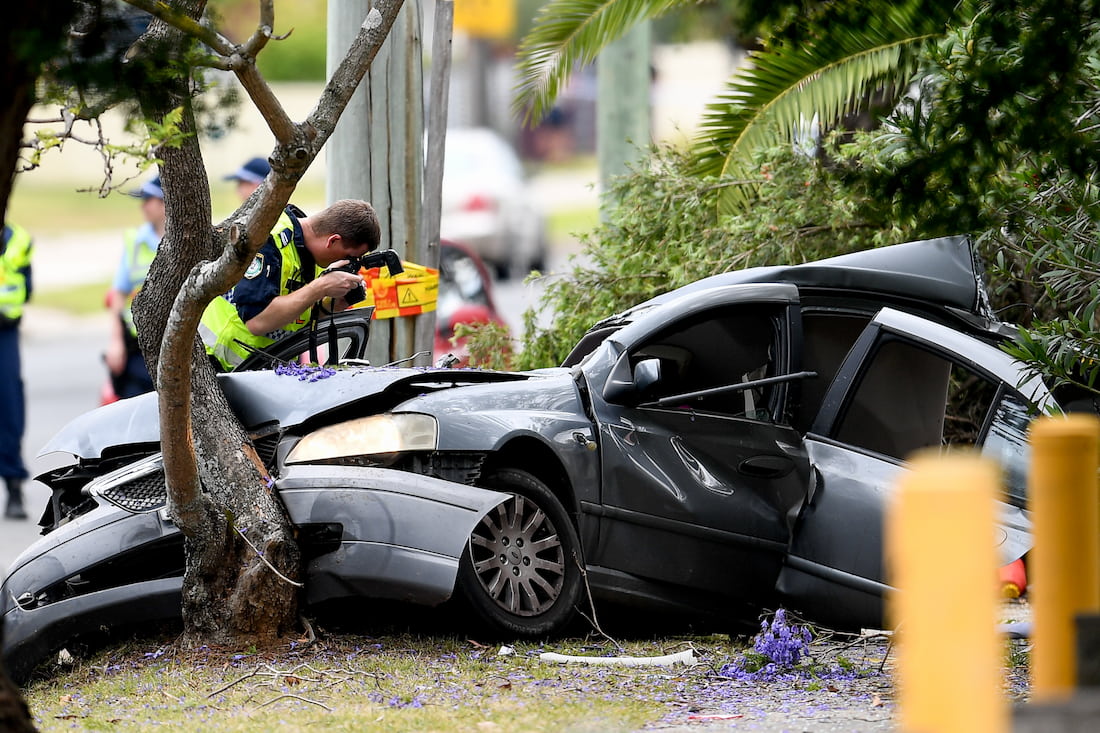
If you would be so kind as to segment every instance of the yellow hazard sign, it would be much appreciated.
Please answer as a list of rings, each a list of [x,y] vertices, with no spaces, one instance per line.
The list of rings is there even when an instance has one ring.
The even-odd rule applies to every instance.
[[[354,307],[374,305],[375,309],[372,318],[379,319],[416,315],[435,310],[438,292],[439,278],[439,270],[406,261],[402,261],[404,272],[395,277],[390,275],[388,268],[384,267],[367,269],[361,269],[360,273],[366,282],[366,298]]]
[[[510,39],[514,33],[516,25],[516,0],[454,0],[454,28],[464,32],[473,37],[492,39]]]

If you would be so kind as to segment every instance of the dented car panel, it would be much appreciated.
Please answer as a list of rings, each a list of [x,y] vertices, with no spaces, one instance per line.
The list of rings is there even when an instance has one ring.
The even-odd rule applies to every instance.
[[[749,395],[753,390],[720,391],[748,380],[748,374],[770,363],[758,378],[791,372],[791,308],[799,301],[796,287],[788,285],[745,285],[700,291],[676,300],[678,317],[672,322],[661,312],[649,312],[608,339],[608,343],[580,367],[590,384],[603,386],[597,393],[606,394],[608,383],[628,378],[639,362],[656,359],[662,368],[659,390],[628,401],[593,400],[593,410],[600,429],[602,461],[601,543],[588,559],[601,567],[659,583],[672,583],[694,589],[715,589],[735,600],[769,596],[784,560],[794,517],[805,500],[810,466],[797,431],[775,421],[784,401],[785,383],[768,385],[769,395]],[[678,395],[709,390],[715,394],[677,399]]]
[[[338,547],[309,560],[305,573],[307,602],[315,603],[346,597],[373,597],[436,605],[448,599],[453,592],[460,556],[477,522],[506,498],[496,492],[387,469],[332,466],[292,466],[276,484],[292,523],[299,527],[339,526]]]
[[[972,440],[961,441],[967,448],[977,448],[1020,477],[1026,464],[1026,436],[1019,417],[1051,408],[1053,402],[1042,383],[1001,350],[942,325],[885,308],[867,326],[846,357],[805,442],[821,481],[804,513],[779,584],[780,593],[791,602],[825,609],[824,623],[854,622],[867,627],[881,624],[881,599],[887,590],[882,552],[868,552],[883,545],[884,512],[909,455],[954,442],[944,423],[943,404],[953,379],[987,384],[985,390],[973,390],[967,399],[982,406],[982,416]],[[1003,565],[1021,557],[1031,546],[1030,523],[1019,507],[1001,501],[995,542]],[[1014,453],[1003,453],[1004,441],[987,439],[991,434],[1008,436],[1015,428]]]
[[[994,321],[995,315],[990,308],[981,276],[982,270],[967,236],[951,236],[856,252],[812,262],[793,265],[756,267],[721,274],[699,280],[673,292],[664,294],[641,306],[658,304],[687,293],[735,284],[760,283],[789,283],[803,288],[876,293],[892,298],[902,298],[925,304],[925,308],[944,307],[955,309],[959,314],[968,314]]]
[[[41,456],[60,453],[86,459],[100,458],[105,449],[126,445],[159,444],[159,413],[157,399],[153,392],[133,398],[117,401],[80,415],[72,420],[53,436],[40,451]]]
[[[991,316],[968,238],[953,237],[882,248],[803,265],[748,270],[709,278],[616,314],[593,326],[560,368],[511,373],[464,369],[371,368],[347,365],[328,378],[305,382],[269,371],[221,375],[221,384],[276,482],[303,545],[308,604],[344,597],[387,598],[433,605],[455,594],[483,624],[504,635],[541,637],[564,628],[575,612],[593,600],[690,615],[727,629],[754,620],[762,609],[782,604],[813,620],[840,628],[881,627],[887,586],[882,557],[882,519],[895,484],[915,451],[966,447],[1000,462],[1008,481],[997,543],[1006,562],[1024,554],[1031,541],[1026,505],[1027,425],[1055,402],[1043,385],[997,348],[1009,329]],[[71,462],[38,477],[54,489],[52,530],[22,557],[3,589],[5,613],[18,627],[14,638],[61,640],[63,626],[32,625],[61,604],[92,622],[129,595],[135,605],[181,571],[183,557],[130,566],[123,560],[174,536],[159,512],[112,497],[106,485],[164,490],[143,460],[157,448],[155,399],[139,398],[110,405],[74,421],[46,447],[72,455]],[[48,583],[62,591],[38,606],[13,600]]]
[[[525,379],[524,375],[457,370],[436,370],[429,373],[421,369],[403,368],[382,368],[378,369],[341,370],[323,380],[310,381],[277,374],[273,371],[251,371],[218,375],[230,405],[247,431],[274,424],[285,430],[345,409],[361,400],[370,399],[375,410],[384,409],[424,390],[437,390],[463,385],[510,382]],[[117,402],[78,416],[59,431],[41,450],[41,455],[59,452],[87,459],[99,458],[105,449],[128,445],[154,444],[160,442],[157,397],[153,392],[130,399]],[[280,400],[271,400],[271,394],[280,394]]]

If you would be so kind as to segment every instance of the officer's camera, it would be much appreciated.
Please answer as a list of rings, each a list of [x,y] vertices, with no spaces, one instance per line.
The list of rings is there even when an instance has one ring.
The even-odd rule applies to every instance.
[[[370,253],[358,258],[349,258],[346,264],[339,267],[330,267],[323,271],[322,275],[336,271],[342,271],[358,275],[361,269],[371,269],[377,267],[386,266],[391,277],[404,271],[399,255],[393,249],[388,249]],[[360,282],[357,286],[352,288],[343,296],[349,306],[354,305],[362,301],[366,296],[364,283]]]

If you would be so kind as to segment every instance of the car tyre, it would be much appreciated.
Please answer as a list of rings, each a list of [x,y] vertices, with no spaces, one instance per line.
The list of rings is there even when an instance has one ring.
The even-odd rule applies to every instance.
[[[492,631],[523,637],[541,637],[561,629],[573,618],[582,587],[582,560],[578,536],[568,515],[560,502],[542,481],[522,470],[503,469],[486,476],[484,487],[508,493],[513,496],[485,516],[472,533],[460,562],[458,585],[460,592],[477,618]]]

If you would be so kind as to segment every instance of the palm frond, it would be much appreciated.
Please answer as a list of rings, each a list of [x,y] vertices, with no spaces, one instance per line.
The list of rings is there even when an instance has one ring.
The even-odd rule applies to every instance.
[[[860,107],[868,92],[893,88],[900,96],[917,69],[917,53],[925,42],[942,36],[944,26],[915,11],[914,6],[886,6],[867,27],[825,29],[829,32],[812,45],[795,48],[780,47],[750,54],[751,64],[735,73],[718,99],[708,105],[693,147],[699,175],[724,175],[731,181],[746,181],[745,185],[730,185],[721,200],[722,210],[739,209],[750,201],[753,187],[747,176],[754,152],[766,146],[794,141],[815,116],[822,127],[831,127]]]
[[[695,0],[553,0],[540,10],[531,30],[523,40],[518,51],[517,66],[519,80],[514,91],[513,110],[526,121],[540,121],[552,107],[574,70],[595,60],[600,51],[642,21],[657,17],[678,6],[694,4]]]

